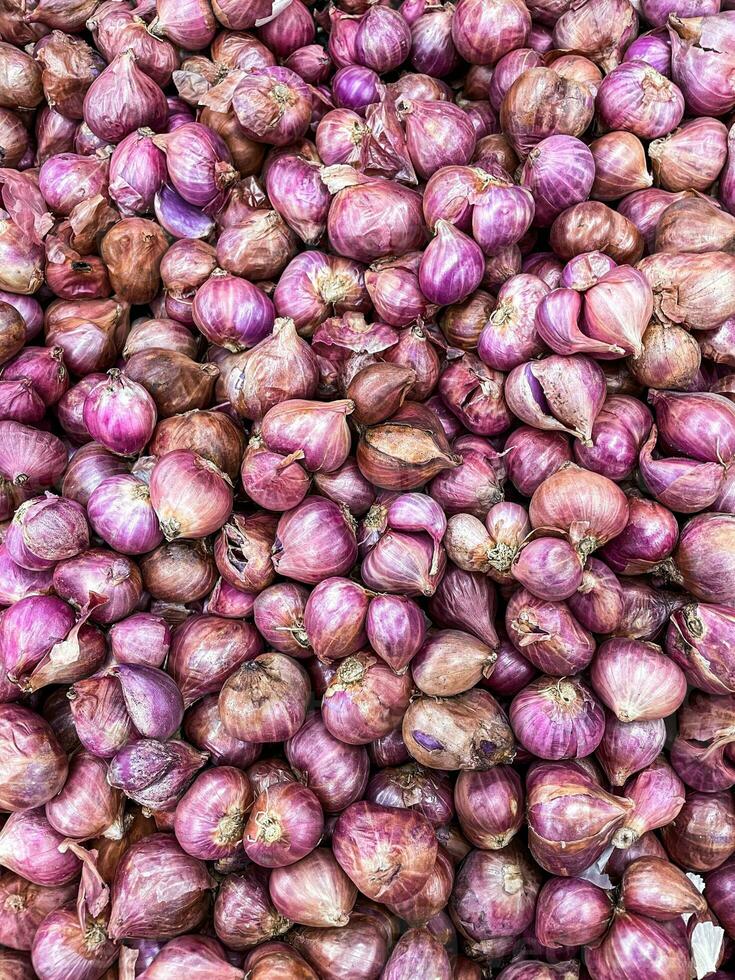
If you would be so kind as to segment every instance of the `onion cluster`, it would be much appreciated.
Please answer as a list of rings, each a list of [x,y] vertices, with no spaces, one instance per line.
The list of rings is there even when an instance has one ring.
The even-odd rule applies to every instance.
[[[4,980],[630,980],[735,980],[735,125],[735,0],[4,0],[0,6],[0,977]]]

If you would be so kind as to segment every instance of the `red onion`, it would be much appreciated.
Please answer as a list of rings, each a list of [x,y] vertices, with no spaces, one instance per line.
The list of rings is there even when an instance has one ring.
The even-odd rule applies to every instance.
[[[171,643],[167,669],[176,682],[187,707],[204,695],[219,692],[224,681],[234,673],[241,664],[254,658],[262,651],[262,645],[256,631],[251,624],[209,615],[191,617],[175,630]]]
[[[587,666],[592,658],[595,647],[592,635],[580,625],[562,602],[549,602],[538,599],[525,589],[520,589],[511,597],[506,612],[506,627],[509,637],[519,651],[539,669],[554,676],[563,676],[569,673],[575,673]]]
[[[670,715],[682,702],[686,692],[686,682],[682,672],[674,663],[664,656],[659,647],[634,640],[613,639],[607,641],[600,647],[591,669],[591,680],[595,691],[622,722],[653,720]]]
[[[340,865],[365,895],[371,899],[391,902],[411,897],[424,885],[435,862],[437,850],[436,840],[427,819],[412,810],[394,809],[367,802],[354,803],[341,814],[334,829],[332,845],[335,856]]]
[[[523,421],[539,428],[564,431],[586,442],[590,441],[593,423],[604,402],[604,384],[600,369],[590,360],[582,356],[564,357],[553,355],[543,360],[528,362],[513,369],[508,377],[504,392],[509,408]]]
[[[4,776],[0,782],[0,804],[5,811],[23,810],[41,806],[57,794],[63,786],[67,776],[67,764],[60,746],[51,728],[43,719],[27,708],[12,704],[1,704],[0,709],[0,750],[2,754]]]
[[[179,450],[168,454],[157,461],[151,474],[150,487],[151,502],[160,522],[164,534],[168,540],[179,537],[192,538],[204,537],[221,527],[232,509],[232,493],[228,479],[215,465],[194,453],[184,450]],[[204,513],[200,506],[203,498],[209,501],[209,506]]]
[[[163,538],[155,512],[150,501],[149,489],[142,481],[131,475],[107,478],[91,493],[88,503],[88,516],[93,529],[105,542],[120,552],[134,555],[148,552],[160,544]]]
[[[575,763],[536,763],[527,776],[527,815],[529,826],[529,846],[534,857],[541,866],[553,874],[570,875],[578,874],[599,858],[634,805],[630,799],[614,796],[605,792],[600,785]]]
[[[339,812],[358,798],[363,793],[368,777],[368,759],[364,748],[350,745],[333,736],[326,727],[319,713],[308,714],[302,728],[286,742],[285,750],[289,763],[299,779],[314,792],[327,813]]]
[[[0,832],[0,859],[5,867],[34,884],[47,887],[56,887],[68,884],[78,877],[81,864],[70,850],[59,850],[65,838],[53,829],[45,817],[42,807],[11,813]]]
[[[370,178],[359,174],[350,167],[341,166],[324,168],[322,178],[333,197],[328,216],[327,228],[331,244],[339,254],[365,263],[390,255],[401,255],[423,245],[424,232],[420,198],[416,193],[381,178]],[[372,221],[371,212],[378,207],[383,219],[377,224]]]
[[[117,142],[137,129],[148,126],[155,131],[162,128],[168,115],[168,108],[162,90],[138,67],[136,55],[130,50],[116,55],[108,66],[89,88],[84,100],[85,121],[95,135],[104,140]]]
[[[546,678],[541,677],[515,696],[509,714],[510,723],[519,742],[535,756],[546,759],[574,758],[587,756],[597,748],[603,735],[604,721],[602,709],[586,685],[573,679]]]
[[[177,740],[161,741],[153,739],[143,739],[124,745],[111,761],[108,776],[109,785],[122,789],[126,796],[151,809],[172,810],[198,771],[206,762],[207,754],[198,752],[186,743]]]
[[[310,470],[331,472],[343,464],[348,454],[350,445],[350,435],[346,418],[353,410],[353,403],[346,399],[325,404],[298,399],[290,399],[275,406],[268,411],[262,421],[261,434],[269,449],[286,454],[301,451],[306,468]]]
[[[451,789],[446,776],[424,768],[412,763],[396,768],[387,768],[373,777],[368,784],[366,796],[370,801],[383,806],[394,806],[415,810],[422,814],[435,826],[443,826],[454,816]]]
[[[260,754],[261,748],[259,744],[240,740],[229,735],[224,728],[218,709],[218,697],[213,694],[202,699],[187,712],[184,719],[184,734],[191,743],[204,752],[208,752],[211,760],[215,765],[230,765],[244,768],[251,764]]]
[[[688,950],[684,940],[667,929],[665,923],[658,923],[649,918],[624,911],[614,917],[609,931],[600,945],[587,953],[593,973],[602,980],[610,980],[614,977],[628,974],[633,977],[651,975],[648,965],[642,968],[640,964],[654,964],[655,973],[662,977],[679,975],[684,976],[688,968]]]
[[[405,743],[412,756],[419,762],[432,768],[450,769],[487,768],[499,763],[511,761],[515,754],[515,746],[505,714],[492,696],[481,690],[476,689],[451,698],[437,699],[421,698],[411,703],[404,716],[402,730]]]
[[[538,897],[535,924],[536,936],[543,945],[553,949],[567,946],[586,945],[598,942],[604,935],[612,918],[613,908],[609,895],[599,887],[581,878],[552,878],[543,885]]]
[[[626,722],[620,721],[612,712],[606,711],[603,737],[596,750],[598,759],[612,786],[622,786],[631,775],[645,768],[656,759],[664,746],[666,735],[665,725],[663,719]]]
[[[127,378],[117,370],[108,372],[108,380],[94,387],[84,400],[83,421],[92,438],[111,451],[124,455],[130,455],[140,453],[151,438],[157,419],[156,404],[143,386]]]
[[[338,739],[354,745],[365,744],[389,733],[399,722],[408,704],[411,692],[411,678],[406,674],[396,676],[385,663],[368,652],[360,652],[341,661],[323,697],[322,711],[325,727]]]
[[[678,536],[678,526],[672,514],[665,508],[654,502],[632,496],[629,499],[629,520],[624,531],[601,549],[601,554],[612,569],[619,574],[642,574],[654,568],[658,562],[664,561],[672,552]]]
[[[53,579],[56,592],[80,608],[92,605],[90,616],[95,622],[108,624],[123,618],[133,611],[142,593],[142,583],[140,571],[131,560],[104,549],[91,549],[60,563],[55,567]],[[98,605],[94,602],[93,595],[106,600]]]
[[[735,815],[730,792],[706,794],[689,793],[681,810],[662,831],[663,843],[671,857],[676,861],[697,871],[709,871],[721,865],[735,850]]]
[[[280,935],[290,927],[291,923],[278,914],[270,899],[267,884],[267,874],[254,865],[239,874],[228,875],[221,883],[214,906],[214,924],[218,937],[232,949],[245,949]]]
[[[357,62],[369,68],[384,72],[397,68],[408,56],[411,43],[411,35],[408,25],[400,13],[389,8],[369,7],[367,12],[361,19],[355,35],[355,54]]]
[[[733,727],[732,710],[732,698],[714,696],[695,691],[679,712],[677,736],[671,749],[671,762],[678,775],[692,788],[705,792],[724,790],[735,784],[735,768],[731,763],[729,755],[730,733]]]
[[[55,980],[70,976],[78,977],[82,980],[91,980],[102,975],[116,960],[118,953],[116,945],[109,937],[102,923],[97,920],[89,920],[83,928],[71,909],[57,909],[49,914],[39,927],[33,940],[32,960],[35,971],[40,976]]]
[[[279,522],[274,546],[273,563],[278,574],[310,584],[315,584],[326,576],[342,574],[351,568],[357,557],[357,546],[351,518],[336,504],[324,498],[308,497],[293,510],[286,513]]]
[[[304,134],[308,124],[311,106],[308,89],[298,75],[286,68],[275,67],[253,68],[250,73],[239,82],[232,98],[232,107],[246,136],[257,141],[279,146],[284,146],[293,142]]]
[[[450,980],[452,974],[448,954],[442,945],[426,929],[412,929],[402,935],[391,954],[381,975],[386,980],[398,980],[402,977],[415,974],[435,977],[439,980]]]
[[[452,37],[459,53],[468,63],[481,65],[493,64],[503,55],[515,48],[523,46],[531,26],[530,18],[525,5],[515,0],[507,0],[490,11],[476,0],[461,0],[452,23]]]
[[[67,780],[59,794],[47,802],[45,811],[47,819],[54,830],[66,837],[77,839],[93,838],[99,836],[115,837],[121,831],[123,797],[119,791],[110,787],[106,781],[107,765],[103,760],[83,751],[72,757]]]
[[[516,841],[499,850],[487,851],[471,851],[459,871],[450,903],[450,910],[454,922],[468,938],[481,941],[492,937],[517,936],[533,921],[533,912],[540,885],[540,873],[532,864],[526,851]]]
[[[194,322],[210,342],[236,352],[252,347],[265,338],[273,326],[274,318],[273,304],[262,291],[245,280],[215,268],[209,279],[197,290],[192,309]]]
[[[42,887],[31,883],[11,872],[5,871],[0,877],[0,894],[2,909],[0,917],[0,935],[4,946],[20,950],[30,950],[35,933],[43,920],[52,912],[73,900],[77,890],[76,883],[53,887]]]
[[[663,757],[659,757],[652,764],[630,779],[625,786],[625,791],[634,804],[634,810],[627,815],[623,825],[617,830],[613,839],[614,846],[624,848],[628,847],[649,831],[670,824],[680,812],[684,803],[684,785]]]
[[[373,921],[370,910],[354,912],[346,926],[340,927],[315,928],[301,927],[294,931],[291,938],[293,944],[324,977],[336,977],[340,970],[348,969],[356,978],[367,978],[375,975],[387,958],[389,940],[381,927],[381,921]]]
[[[279,913],[286,918],[303,925],[323,928],[346,925],[356,898],[357,890],[328,849],[318,848],[299,861],[286,867],[275,868],[271,873],[269,884],[271,899]]]
[[[154,834],[134,844],[125,852],[118,866],[111,892],[111,909],[107,934],[112,938],[144,938],[168,939],[197,927],[206,913],[209,891],[213,884],[203,863],[184,853],[171,835]]]
[[[733,621],[732,612],[728,607],[698,603],[691,603],[672,613],[666,639],[666,652],[684,671],[690,684],[712,694],[732,694],[735,683],[731,661],[729,634]]]
[[[285,782],[270,787],[255,800],[243,833],[243,845],[249,858],[257,864],[266,867],[281,867],[295,863],[310,853],[319,842],[322,835],[324,820],[320,803],[313,791],[298,783]]]
[[[155,195],[166,178],[166,167],[164,155],[153,142],[151,131],[140,130],[128,135],[115,149],[110,159],[110,178],[109,193],[124,214],[141,214],[149,212],[152,208]]]
[[[477,847],[494,850],[504,848],[521,828],[523,816],[523,789],[521,781],[515,771],[506,766],[499,766],[484,772],[460,772],[455,785],[454,799],[462,831],[470,842]]]
[[[338,256],[328,256],[318,251],[310,251],[297,256],[287,266],[274,293],[274,302],[279,316],[292,318],[298,330],[308,335],[332,313],[341,313],[347,310],[364,310],[367,302],[361,267],[349,260]],[[289,397],[305,396],[314,392],[316,385],[314,380],[312,391],[293,391]],[[300,349],[301,360],[315,357],[306,344],[309,355]],[[285,369],[282,363],[278,369],[280,374]]]
[[[706,878],[705,896],[709,906],[714,912],[729,935],[733,933],[732,906],[731,902],[733,883],[733,863],[731,859],[718,869],[709,873]]]
[[[227,733],[242,740],[262,742],[282,741],[290,737],[300,728],[305,718],[310,692],[308,677],[302,667],[283,654],[265,653],[242,665],[225,683],[220,693],[219,706],[223,724]],[[257,693],[257,699],[253,698],[253,692]]]
[[[202,860],[218,860],[235,854],[239,849],[248,812],[252,805],[253,795],[247,776],[239,770],[229,766],[220,766],[199,775],[177,804],[174,820],[174,832],[180,845],[186,853]]]

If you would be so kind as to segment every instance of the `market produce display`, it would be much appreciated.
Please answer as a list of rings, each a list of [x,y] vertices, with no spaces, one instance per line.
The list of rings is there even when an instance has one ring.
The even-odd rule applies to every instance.
[[[0,980],[734,980],[735,966],[735,125],[735,0],[139,0],[0,0]]]

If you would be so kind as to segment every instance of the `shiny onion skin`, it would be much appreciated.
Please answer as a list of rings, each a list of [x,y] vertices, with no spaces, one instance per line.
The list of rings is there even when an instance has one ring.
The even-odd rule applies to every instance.
[[[394,901],[412,897],[425,884],[436,859],[437,848],[436,839],[426,818],[413,811],[380,806],[365,801],[348,807],[339,818],[333,833],[333,850],[339,864],[367,897],[375,900]]]
[[[0,0],[0,977],[4,980],[532,980],[733,980],[735,877],[735,0],[67,0]]]

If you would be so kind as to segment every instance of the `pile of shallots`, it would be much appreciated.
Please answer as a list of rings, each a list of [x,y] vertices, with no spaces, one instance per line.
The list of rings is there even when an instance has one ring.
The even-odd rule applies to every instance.
[[[735,127],[735,0],[137,0],[0,0],[0,978],[10,980],[735,980]]]

